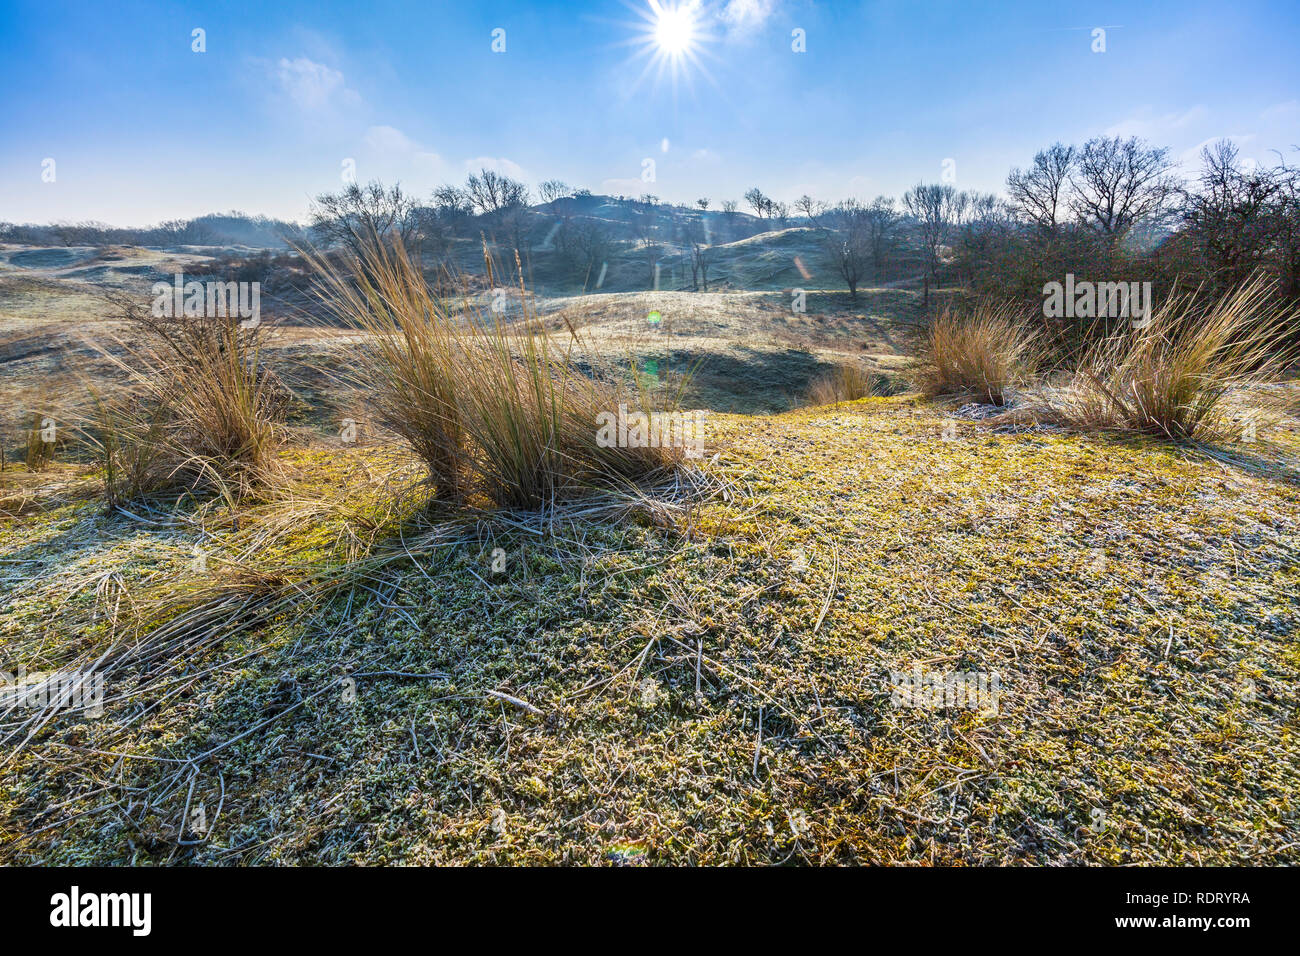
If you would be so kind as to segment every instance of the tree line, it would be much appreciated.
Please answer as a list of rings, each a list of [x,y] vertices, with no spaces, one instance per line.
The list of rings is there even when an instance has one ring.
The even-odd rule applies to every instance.
[[[1236,287],[1258,272],[1276,280],[1277,295],[1300,300],[1300,171],[1281,156],[1269,166],[1244,161],[1233,143],[1224,140],[1204,149],[1195,176],[1185,180],[1164,149],[1135,138],[1098,137],[1079,145],[1056,143],[1038,152],[1027,167],[1010,170],[1004,195],[958,190],[950,183],[919,183],[897,200],[888,196],[825,203],[805,194],[788,205],[753,187],[742,194],[747,213],[735,199],[668,204],[653,195],[602,197],[551,178],[536,189],[490,168],[469,174],[463,184],[443,184],[423,200],[394,185],[352,183],[315,198],[308,226],[233,213],[130,230],[88,223],[41,226],[0,224],[0,241],[39,244],[242,244],[271,246],[302,242],[357,247],[370,236],[392,237],[437,259],[459,239],[483,239],[502,250],[549,253],[573,280],[587,288],[618,246],[640,264],[647,285],[657,285],[665,265],[689,288],[707,292],[718,246],[767,231],[796,227],[811,229],[827,267],[855,298],[864,284],[894,281],[918,286],[927,306],[934,288],[956,288],[1027,301],[1041,299],[1043,286],[1068,274],[1105,281],[1151,281],[1162,294],[1181,284],[1217,293]]]

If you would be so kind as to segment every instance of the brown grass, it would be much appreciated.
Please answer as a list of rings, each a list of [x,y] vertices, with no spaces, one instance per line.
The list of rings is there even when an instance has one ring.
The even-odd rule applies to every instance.
[[[1036,368],[1041,357],[1040,341],[1025,321],[1016,315],[1011,307],[983,303],[966,313],[946,309],[934,322],[924,340],[920,363],[920,384],[927,395],[966,395],[994,405],[1004,405],[1009,388],[1027,379]]]
[[[597,415],[625,404],[650,412],[655,401],[633,373],[625,379],[601,379],[580,373],[574,357],[581,344],[575,328],[550,333],[540,321],[520,278],[523,318],[513,320],[462,301],[454,306],[438,296],[418,265],[399,244],[373,242],[343,268],[316,253],[303,252],[316,270],[318,295],[332,316],[368,333],[374,345],[359,356],[358,384],[370,392],[378,420],[405,440],[426,466],[438,498],[460,502],[478,493],[500,508],[535,508],[591,485],[633,484],[680,461],[684,449],[673,447],[601,447],[597,441]]]
[[[1296,309],[1280,312],[1274,307],[1269,284],[1261,277],[1207,305],[1193,295],[1171,297],[1155,309],[1143,328],[1125,328],[1097,342],[1083,356],[1071,384],[1055,401],[1068,420],[1077,426],[1137,431],[1181,441],[1218,441],[1239,438],[1255,423],[1270,418],[1274,398],[1260,387],[1276,383],[1295,350],[1286,343],[1286,330],[1300,319]],[[1234,407],[1230,395],[1244,396],[1248,407]]]
[[[27,468],[31,471],[42,471],[54,460],[56,448],[55,442],[46,440],[47,434],[44,424],[46,418],[38,412],[33,414],[31,422],[26,435],[26,444],[24,458]]]
[[[897,390],[888,377],[879,373],[867,372],[858,365],[845,363],[838,365],[812,382],[807,393],[808,403],[812,405],[828,405],[851,401],[866,397],[894,395]]]
[[[77,421],[76,431],[103,470],[107,500],[113,504],[172,487],[216,490],[227,496],[241,496],[272,470],[275,452],[284,438],[279,423],[283,396],[277,380],[260,362],[261,326],[243,329],[236,318],[156,318],[132,303],[122,305],[135,330],[128,342],[118,337],[89,343],[123,382],[118,386],[89,386],[93,409]]]

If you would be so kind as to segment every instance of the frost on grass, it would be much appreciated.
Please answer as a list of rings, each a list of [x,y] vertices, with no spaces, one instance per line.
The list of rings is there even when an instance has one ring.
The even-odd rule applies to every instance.
[[[188,614],[213,596],[192,582],[192,546],[211,547],[223,586],[254,594],[325,581],[311,602],[226,627],[223,638],[123,674],[122,694],[144,681],[149,692],[109,706],[100,720],[57,717],[0,774],[0,852],[8,862],[560,863],[1300,863],[1300,720],[1296,712],[1299,489],[1289,480],[1149,439],[1042,431],[1010,435],[902,398],[869,400],[771,417],[711,416],[721,456],[706,466],[722,490],[673,507],[575,511],[544,524],[498,516],[443,527],[417,511],[382,504],[383,457],[366,450],[300,457],[293,466],[312,517],[296,522],[272,504],[163,525],[100,516],[93,503],[72,500],[5,519],[0,529],[0,564],[10,596],[0,626],[11,654],[51,663],[133,632],[131,608],[183,593]],[[919,666],[930,672],[998,674],[997,710],[894,707],[889,675]],[[389,557],[339,579],[330,571],[382,551]]]

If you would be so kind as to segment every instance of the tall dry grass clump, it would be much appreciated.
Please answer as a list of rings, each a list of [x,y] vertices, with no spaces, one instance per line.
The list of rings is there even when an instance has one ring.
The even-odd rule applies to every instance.
[[[110,506],[152,492],[177,488],[214,491],[231,498],[240,497],[269,475],[283,434],[280,424],[284,401],[283,388],[261,361],[261,327],[242,328],[238,318],[182,317],[159,319],[132,302],[123,306],[133,331],[129,339],[107,337],[89,341],[117,381],[110,385],[90,387],[90,411],[77,419],[76,430],[101,467]]]
[[[361,355],[355,384],[370,396],[379,421],[406,441],[427,467],[438,497],[458,500],[465,492],[464,429],[456,388],[460,347],[440,300],[415,263],[378,243],[363,256],[327,257],[308,250],[300,250],[317,275],[319,297],[333,316],[370,334],[370,345]]]
[[[500,508],[537,508],[591,486],[638,482],[676,463],[684,456],[680,446],[606,447],[597,442],[597,417],[622,405],[653,412],[650,393],[634,384],[582,374],[574,357],[580,342],[572,326],[563,335],[548,331],[538,317],[520,277],[522,315],[517,318],[439,297],[418,263],[398,242],[373,240],[342,264],[310,251],[302,251],[317,275],[317,294],[333,317],[368,333],[372,344],[358,356],[357,384],[371,395],[378,421],[404,439],[427,468],[437,498],[459,502],[480,494]]]
[[[1207,305],[1195,294],[1172,297],[1154,309],[1142,328],[1125,328],[1093,344],[1084,354],[1070,384],[1054,401],[1067,420],[1084,427],[1131,430],[1182,441],[1230,440],[1241,435],[1245,421],[1270,417],[1278,397],[1259,387],[1274,384],[1296,353],[1287,340],[1287,329],[1296,327],[1300,311],[1277,308],[1269,281],[1258,277]]]
[[[45,424],[46,419],[38,412],[34,412],[26,434],[26,444],[24,452],[24,461],[29,471],[41,471],[48,467],[55,457],[56,443],[50,437]]]
[[[809,387],[807,397],[809,404],[817,406],[853,401],[861,398],[893,394],[895,390],[889,378],[883,374],[868,372],[855,364],[839,364],[813,381]]]
[[[919,363],[920,383],[926,395],[966,395],[993,405],[1005,405],[1008,389],[1030,378],[1043,355],[1039,337],[1011,306],[996,306],[984,303],[967,312],[946,310],[934,321],[924,340]]]

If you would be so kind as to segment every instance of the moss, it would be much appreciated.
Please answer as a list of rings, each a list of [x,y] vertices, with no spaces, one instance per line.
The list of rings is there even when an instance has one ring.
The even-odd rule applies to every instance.
[[[1300,721],[1296,709],[1296,486],[1150,441],[1047,433],[999,435],[962,423],[946,441],[942,411],[897,396],[769,417],[709,416],[710,473],[731,483],[732,494],[693,504],[669,526],[580,513],[547,525],[485,517],[459,521],[459,544],[412,552],[297,613],[234,634],[185,665],[200,677],[139,721],[111,708],[101,721],[60,719],[0,779],[0,855],[11,862],[556,863],[1297,863]],[[97,573],[117,572],[128,595],[185,594],[193,545],[202,540],[229,573],[299,581],[394,540],[427,541],[418,497],[395,498],[392,483],[405,466],[380,447],[295,449],[282,488],[234,517],[209,508],[170,528],[99,517],[92,503],[69,503],[0,527],[0,559],[32,562],[0,620],[14,654],[58,656],[86,638]],[[892,707],[889,671],[998,672],[998,713]],[[250,731],[197,770],[191,799],[213,824],[198,847],[176,846],[190,780],[173,786],[174,764],[91,754],[96,750],[183,761]],[[97,792],[85,781],[152,794],[147,812]],[[504,573],[491,572],[495,547],[509,555]],[[487,694],[490,689],[527,702],[538,714]],[[307,502],[295,523],[285,502]]]

